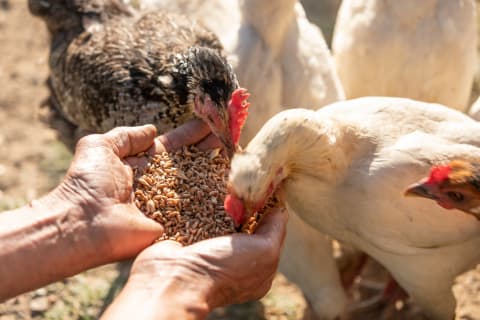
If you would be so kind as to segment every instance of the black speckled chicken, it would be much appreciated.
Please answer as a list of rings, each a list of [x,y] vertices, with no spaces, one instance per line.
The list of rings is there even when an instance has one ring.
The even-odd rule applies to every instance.
[[[31,13],[44,19],[51,36],[51,44],[49,64],[51,72],[49,82],[52,104],[64,118],[85,132],[103,132],[117,126],[151,123],[155,124],[159,132],[165,132],[196,116],[204,120],[232,154],[235,144],[232,134],[232,113],[229,103],[238,84],[236,77],[222,52],[222,47],[215,34],[185,17],[158,11],[153,11],[140,14],[116,0],[28,0]],[[233,123],[239,123],[234,118]]]

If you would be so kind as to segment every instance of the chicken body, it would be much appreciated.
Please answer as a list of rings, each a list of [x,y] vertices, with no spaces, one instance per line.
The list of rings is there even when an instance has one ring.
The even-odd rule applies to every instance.
[[[403,97],[442,104],[461,111],[466,111],[477,64],[477,31],[476,2],[472,0],[373,0],[367,1],[343,0],[338,13],[332,45],[337,71],[344,87],[347,98],[355,98],[365,96],[388,96]]]
[[[212,127],[212,131],[220,135],[228,133],[228,118],[227,107],[233,91],[239,86],[231,67],[222,53],[222,46],[216,36],[207,29],[183,16],[157,11],[142,13],[136,12],[115,0],[93,0],[83,1],[63,0],[56,2],[30,0],[30,11],[45,20],[52,39],[50,55],[50,86],[55,106],[62,116],[86,132],[104,132],[117,126],[151,123],[156,125],[159,133],[163,133],[196,116],[202,118]],[[212,117],[201,114],[202,110]],[[214,127],[220,123],[224,128]],[[206,109],[200,105],[209,105]]]
[[[317,230],[354,246],[367,253],[385,266],[399,283],[429,315],[436,319],[451,319],[456,308],[451,289],[455,276],[470,268],[480,261],[480,224],[464,213],[450,214],[434,203],[415,198],[405,198],[403,194],[405,187],[422,178],[432,165],[456,158],[480,157],[480,125],[467,116],[443,106],[398,98],[379,98],[371,97],[336,103],[316,111],[297,109],[282,112],[269,120],[247,147],[245,152],[234,157],[230,177],[233,195],[245,203],[245,208],[253,208],[267,198],[271,189],[279,190],[289,211]]]

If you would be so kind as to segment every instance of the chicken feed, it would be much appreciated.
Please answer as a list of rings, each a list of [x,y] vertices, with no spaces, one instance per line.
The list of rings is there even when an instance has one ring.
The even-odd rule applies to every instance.
[[[174,240],[185,246],[202,240],[229,234],[237,232],[232,219],[224,209],[224,200],[227,194],[227,185],[230,160],[217,149],[205,152],[200,151],[193,147],[184,148],[172,153],[164,153],[149,157],[149,161],[145,169],[135,173],[134,187],[135,205],[148,217],[160,223],[164,228],[164,233],[158,240]],[[254,232],[263,213],[259,212],[254,215],[242,227],[241,232],[250,234]],[[266,207],[272,207],[274,203],[270,202]]]

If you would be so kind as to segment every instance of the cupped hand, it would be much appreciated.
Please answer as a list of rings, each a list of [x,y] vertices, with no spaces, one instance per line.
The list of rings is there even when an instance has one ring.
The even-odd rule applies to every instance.
[[[137,283],[136,288],[160,289],[167,283],[171,283],[172,288],[164,289],[179,293],[178,288],[188,288],[187,292],[197,298],[202,297],[208,305],[209,310],[224,305],[258,299],[266,294],[271,285],[277,266],[286,231],[287,214],[284,209],[275,208],[266,214],[255,234],[251,235],[241,234],[236,234],[205,240],[189,246],[184,247],[172,241],[163,241],[149,247],[140,253],[133,265],[129,282]]]
[[[217,143],[211,137],[208,126],[197,120],[193,120],[155,139],[156,133],[155,127],[150,125],[135,127],[122,127],[114,129],[104,134],[89,135],[81,139],[77,145],[73,161],[62,184],[54,191],[55,195],[66,201],[75,203],[82,210],[85,221],[89,224],[89,235],[92,245],[110,261],[132,257],[149,245],[162,234],[163,228],[156,222],[145,217],[135,206],[133,200],[133,169],[128,158],[146,150],[152,153],[175,150],[184,145],[197,144],[208,147]]]

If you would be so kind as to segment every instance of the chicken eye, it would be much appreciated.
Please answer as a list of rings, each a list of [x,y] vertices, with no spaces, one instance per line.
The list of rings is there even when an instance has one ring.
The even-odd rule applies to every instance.
[[[450,192],[447,192],[447,196],[452,200],[456,202],[462,202],[464,199],[464,195],[461,193],[452,191],[448,191]]]

